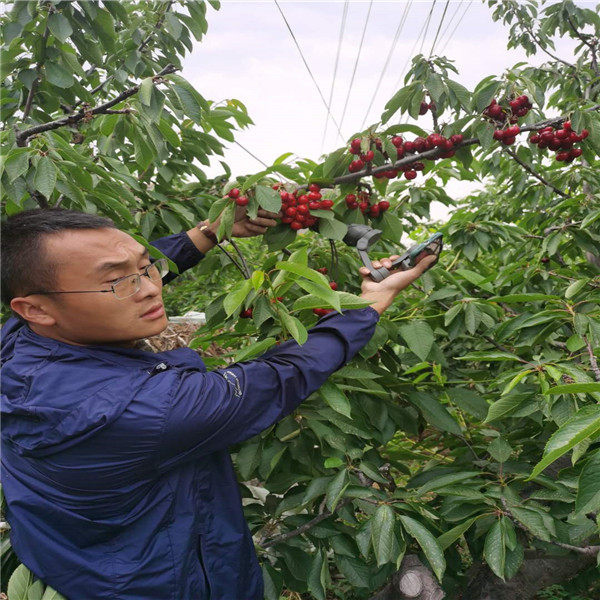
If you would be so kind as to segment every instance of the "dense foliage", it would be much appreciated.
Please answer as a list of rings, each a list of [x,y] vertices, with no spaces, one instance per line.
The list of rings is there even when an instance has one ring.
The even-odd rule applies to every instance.
[[[521,576],[540,555],[549,560],[538,582],[557,583],[596,565],[599,547],[600,473],[600,309],[599,67],[600,19],[597,12],[568,2],[491,2],[492,16],[507,23],[509,45],[550,54],[541,68],[520,64],[502,74],[486,77],[471,91],[462,86],[453,63],[443,57],[416,56],[402,87],[387,104],[380,122],[350,137],[348,144],[317,161],[282,158],[260,173],[233,178],[224,162],[224,178],[208,181],[200,167],[232,140],[236,128],[252,124],[241,101],[210,102],[175,72],[186,50],[207,31],[205,2],[17,2],[3,18],[2,153],[3,212],[10,214],[32,206],[63,206],[110,215],[127,232],[150,239],[193,226],[200,218],[222,216],[221,233],[228,233],[235,204],[225,195],[234,187],[248,197],[250,214],[261,207],[279,211],[282,195],[288,208],[297,206],[312,182],[334,210],[310,209],[316,223],[300,234],[283,222],[261,240],[240,241],[239,271],[216,249],[166,297],[172,308],[206,310],[208,322],[192,345],[201,349],[213,343],[232,348],[233,360],[249,359],[290,335],[302,342],[317,318],[312,309],[360,307],[356,252],[341,242],[348,223],[368,223],[384,232],[373,256],[390,255],[404,232],[419,241],[437,229],[444,231],[446,247],[442,260],[384,314],[370,343],[291,416],[232,451],[245,498],[245,511],[263,567],[267,598],[276,600],[284,590],[318,598],[366,598],[386,583],[409,553],[419,553],[449,597],[482,598],[485,585],[496,585],[496,598],[503,598],[503,580],[528,588]],[[482,190],[456,203],[443,189],[449,180],[482,181]],[[573,131],[580,139],[571,143],[582,151],[555,161],[554,139],[565,140]],[[456,208],[447,224],[432,223],[429,210],[434,199]],[[577,41],[575,56],[555,57],[552,39],[561,36]],[[387,201],[389,210],[356,209],[349,193],[372,205]],[[529,141],[526,132],[542,136],[550,126],[546,148]],[[517,117],[515,99],[527,95],[527,111]],[[569,573],[548,567],[554,561],[574,565]],[[391,124],[407,113],[417,124]],[[494,134],[518,125],[515,136]],[[480,582],[484,562],[493,573]]]

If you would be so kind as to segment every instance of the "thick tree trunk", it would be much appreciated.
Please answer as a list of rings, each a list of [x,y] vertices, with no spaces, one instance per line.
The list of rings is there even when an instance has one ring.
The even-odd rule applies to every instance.
[[[509,581],[505,582],[493,574],[486,565],[479,564],[473,567],[470,572],[471,576],[468,586],[461,600],[532,600],[539,590],[552,585],[565,582],[573,578],[582,571],[595,563],[596,558],[582,555],[577,556],[545,557],[526,559],[515,577]]]
[[[400,569],[392,576],[389,584],[374,596],[369,600],[442,600],[445,595],[431,571],[421,563],[417,556],[413,555],[409,555],[404,558]]]

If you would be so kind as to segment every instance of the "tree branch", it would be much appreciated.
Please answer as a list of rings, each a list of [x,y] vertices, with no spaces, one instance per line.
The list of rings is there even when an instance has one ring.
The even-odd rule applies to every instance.
[[[533,31],[531,27],[522,21],[525,28],[530,34],[541,50],[549,56],[555,60],[571,68],[576,69],[575,65],[563,60],[550,52],[544,47],[539,39]]]
[[[359,180],[369,175],[377,175],[385,172],[391,169],[397,169],[425,159],[436,159],[445,151],[439,147],[423,152],[410,155],[391,163],[372,168],[372,170],[366,169],[336,177],[333,181],[334,185],[349,183]],[[568,118],[563,116],[550,119],[534,124],[521,127],[521,132],[532,131],[537,131],[547,126],[553,126],[562,124]],[[455,146],[455,149],[480,143],[479,138],[469,138]],[[587,111],[596,111],[600,109],[600,104],[588,108]]]
[[[228,239],[229,243],[233,246],[239,257],[245,272],[245,279],[249,279],[251,276],[251,272],[247,263],[241,251],[238,246],[233,239]]]
[[[545,185],[553,189],[556,193],[565,198],[569,198],[570,195],[562,191],[549,182],[545,179],[519,158],[517,154],[514,151],[507,147],[502,149],[508,154],[529,173],[536,178]]]
[[[28,139],[32,136],[47,131],[57,129],[64,126],[75,124],[90,115],[105,114],[107,110],[131,96],[138,93],[140,86],[138,85],[124,91],[112,100],[89,110],[80,109],[76,114],[66,116],[60,119],[34,126],[18,133],[17,136],[17,146],[26,146]],[[167,74],[174,73],[177,69],[174,65],[170,64],[154,76],[153,79]]]

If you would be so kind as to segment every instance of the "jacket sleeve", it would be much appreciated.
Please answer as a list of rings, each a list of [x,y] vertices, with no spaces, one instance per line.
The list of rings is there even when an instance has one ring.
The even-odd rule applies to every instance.
[[[344,366],[372,338],[379,315],[371,306],[328,315],[309,331],[308,340],[301,346],[292,340],[275,347],[257,359],[208,372],[190,369],[179,369],[173,381],[158,449],[158,468],[163,471],[206,454],[249,439],[291,413],[299,404],[322,385],[332,373]]]
[[[198,250],[186,232],[182,232],[172,235],[166,236],[150,242],[151,245],[158,249],[175,263],[179,270],[179,274],[196,265],[206,255]],[[177,277],[177,273],[168,273],[163,279],[163,284],[171,281]]]

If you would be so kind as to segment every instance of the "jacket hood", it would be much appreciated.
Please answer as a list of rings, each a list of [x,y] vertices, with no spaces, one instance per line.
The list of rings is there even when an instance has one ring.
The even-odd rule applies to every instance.
[[[133,398],[140,379],[153,375],[153,367],[167,355],[179,352],[151,353],[135,349],[107,346],[75,346],[36,334],[25,324],[11,317],[1,329],[2,390],[1,399],[2,423],[2,439],[21,455],[42,456],[53,454],[78,443],[109,425],[121,415]],[[180,349],[196,355],[191,349]]]

